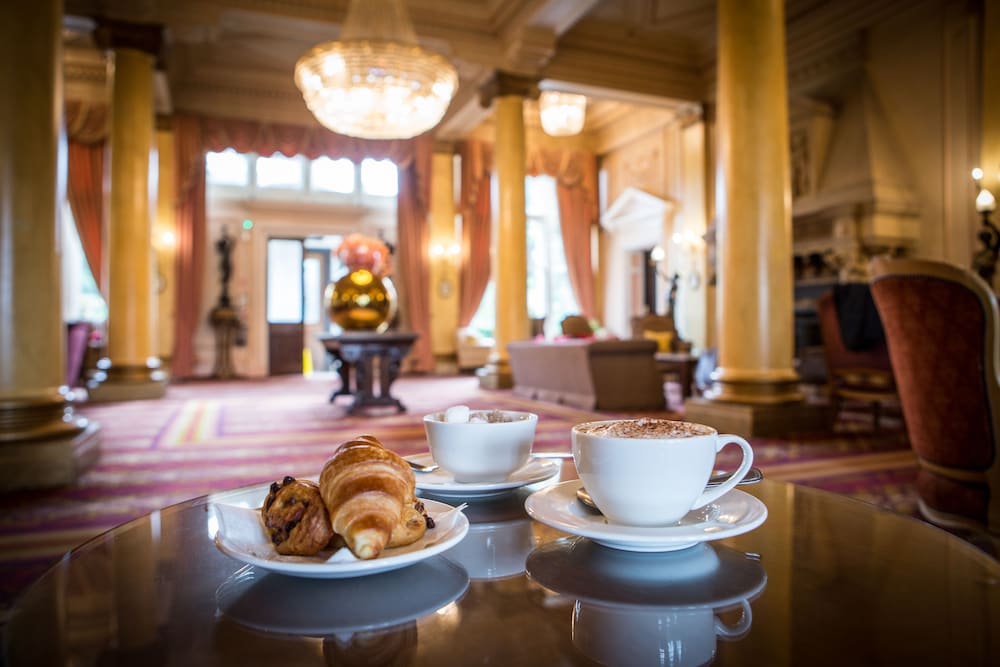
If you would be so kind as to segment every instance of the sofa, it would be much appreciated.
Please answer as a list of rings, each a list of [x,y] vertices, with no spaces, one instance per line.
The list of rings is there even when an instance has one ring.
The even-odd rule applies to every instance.
[[[657,343],[651,340],[609,340],[569,339],[560,341],[514,341],[507,346],[515,394],[533,399],[564,404],[585,409],[614,410],[660,410],[665,408],[665,395],[662,375],[657,369],[655,358]]]
[[[485,366],[488,362],[489,356],[495,341],[491,338],[482,337],[469,328],[459,328],[456,334],[456,352],[458,368],[463,371],[472,370]]]

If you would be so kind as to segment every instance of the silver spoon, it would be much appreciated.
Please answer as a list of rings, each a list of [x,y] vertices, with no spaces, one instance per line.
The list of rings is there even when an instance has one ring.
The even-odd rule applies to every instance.
[[[755,484],[763,480],[763,472],[758,467],[752,467],[747,474],[737,485],[746,485]],[[589,508],[596,511],[600,511],[585,488],[581,486],[576,493],[578,500],[583,504]],[[721,485],[731,477],[733,473],[729,472],[724,472],[713,475],[706,484],[706,488]]]
[[[420,472],[424,473],[433,472],[439,468],[439,464],[427,464],[429,465],[420,464],[408,459],[405,459],[413,470],[416,472]]]

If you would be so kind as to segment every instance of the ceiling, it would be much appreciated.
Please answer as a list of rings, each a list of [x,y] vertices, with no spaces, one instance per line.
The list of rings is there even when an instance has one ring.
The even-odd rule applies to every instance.
[[[410,16],[422,45],[448,56],[459,70],[460,88],[436,134],[440,139],[458,139],[482,122],[489,113],[479,102],[479,89],[497,70],[539,78],[540,86],[588,94],[588,132],[633,111],[637,104],[673,110],[712,98],[716,28],[715,0],[406,0]],[[159,111],[178,109],[221,115],[257,117],[278,122],[313,122],[291,77],[296,59],[316,43],[337,38],[348,0],[65,0],[66,15],[162,24],[165,28],[164,72],[159,81]],[[857,32],[906,4],[908,0],[786,0],[789,59],[800,58]],[[103,64],[85,29],[67,28],[67,77],[83,80],[67,84],[67,96],[81,93],[85,84],[103,76]]]

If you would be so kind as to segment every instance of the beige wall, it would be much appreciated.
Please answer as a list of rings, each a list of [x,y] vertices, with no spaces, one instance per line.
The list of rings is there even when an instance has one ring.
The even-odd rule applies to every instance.
[[[311,235],[342,235],[359,232],[376,236],[379,230],[387,230],[386,238],[395,242],[395,208],[383,211],[345,206],[321,206],[292,201],[269,201],[213,202],[210,197],[205,244],[206,248],[201,313],[195,339],[196,375],[211,375],[214,361],[214,333],[208,322],[209,314],[219,298],[219,257],[214,247],[224,227],[238,239],[232,255],[232,270],[229,290],[232,303],[247,326],[248,341],[246,347],[236,347],[233,353],[233,364],[238,375],[250,377],[268,376],[268,332],[266,316],[267,239],[272,238],[304,238]],[[241,232],[241,224],[247,217],[255,223],[251,232]]]
[[[175,196],[175,155],[172,130],[157,130],[156,135],[156,145],[158,157],[158,186],[156,216],[153,229],[152,242],[155,251],[154,282],[157,312],[154,350],[161,360],[169,361],[172,356],[174,337],[175,307],[175,263],[176,251]]]
[[[875,27],[868,35],[869,61],[868,71],[875,98],[884,114],[895,144],[902,152],[899,162],[918,200],[920,231],[916,254],[970,267],[978,222],[974,213],[975,189],[968,173],[980,160],[978,148],[979,84],[977,56],[977,25],[962,3],[942,2],[916,3],[905,12],[895,16],[890,24]],[[999,161],[994,166],[994,186],[1000,176]]]
[[[708,344],[707,299],[704,245],[702,239],[707,225],[705,124],[698,116],[683,117],[670,113],[658,112],[655,117],[645,116],[644,121],[653,120],[659,124],[642,133],[635,132],[632,119],[625,118],[616,130],[625,140],[616,143],[608,133],[603,138],[613,147],[601,157],[600,165],[605,184],[606,200],[601,203],[605,210],[614,204],[630,187],[656,196],[672,205],[669,214],[662,217],[660,237],[655,240],[668,254],[660,266],[663,275],[680,274],[676,322],[680,335],[700,350]],[[611,255],[642,250],[606,238],[602,254],[602,265],[610,270],[604,277],[605,320],[614,323],[613,333],[622,336],[630,335],[627,325],[628,318],[639,313],[611,313],[623,303],[622,298],[611,293],[624,289],[621,277],[612,275],[614,268],[627,266],[627,259]],[[662,312],[669,287],[665,280],[660,279],[658,309]],[[609,234],[628,237],[629,222]],[[672,241],[675,234],[684,240],[681,244]],[[648,245],[652,239],[647,238],[642,245]]]

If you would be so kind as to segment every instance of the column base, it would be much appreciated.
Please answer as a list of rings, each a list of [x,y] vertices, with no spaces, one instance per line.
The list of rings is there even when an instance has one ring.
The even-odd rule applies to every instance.
[[[721,433],[730,433],[746,437],[760,436],[767,437],[782,436],[792,433],[828,432],[833,421],[830,406],[802,401],[783,403],[753,404],[730,403],[699,397],[693,397],[684,402],[684,420],[705,424],[717,429]]]
[[[479,379],[479,384],[480,388],[493,390],[500,389],[511,389],[514,385],[513,376],[507,361],[501,361],[497,362],[490,362],[485,366],[476,370],[476,374]]]
[[[140,366],[112,365],[106,369],[106,378],[89,389],[89,402],[113,402],[131,400],[144,400],[161,398],[165,395],[167,382],[167,374],[156,365]]]
[[[0,443],[0,492],[8,492],[23,489],[39,489],[70,485],[75,483],[81,473],[96,462],[99,455],[100,443],[99,424],[87,422],[81,431],[44,439],[17,440]]]

